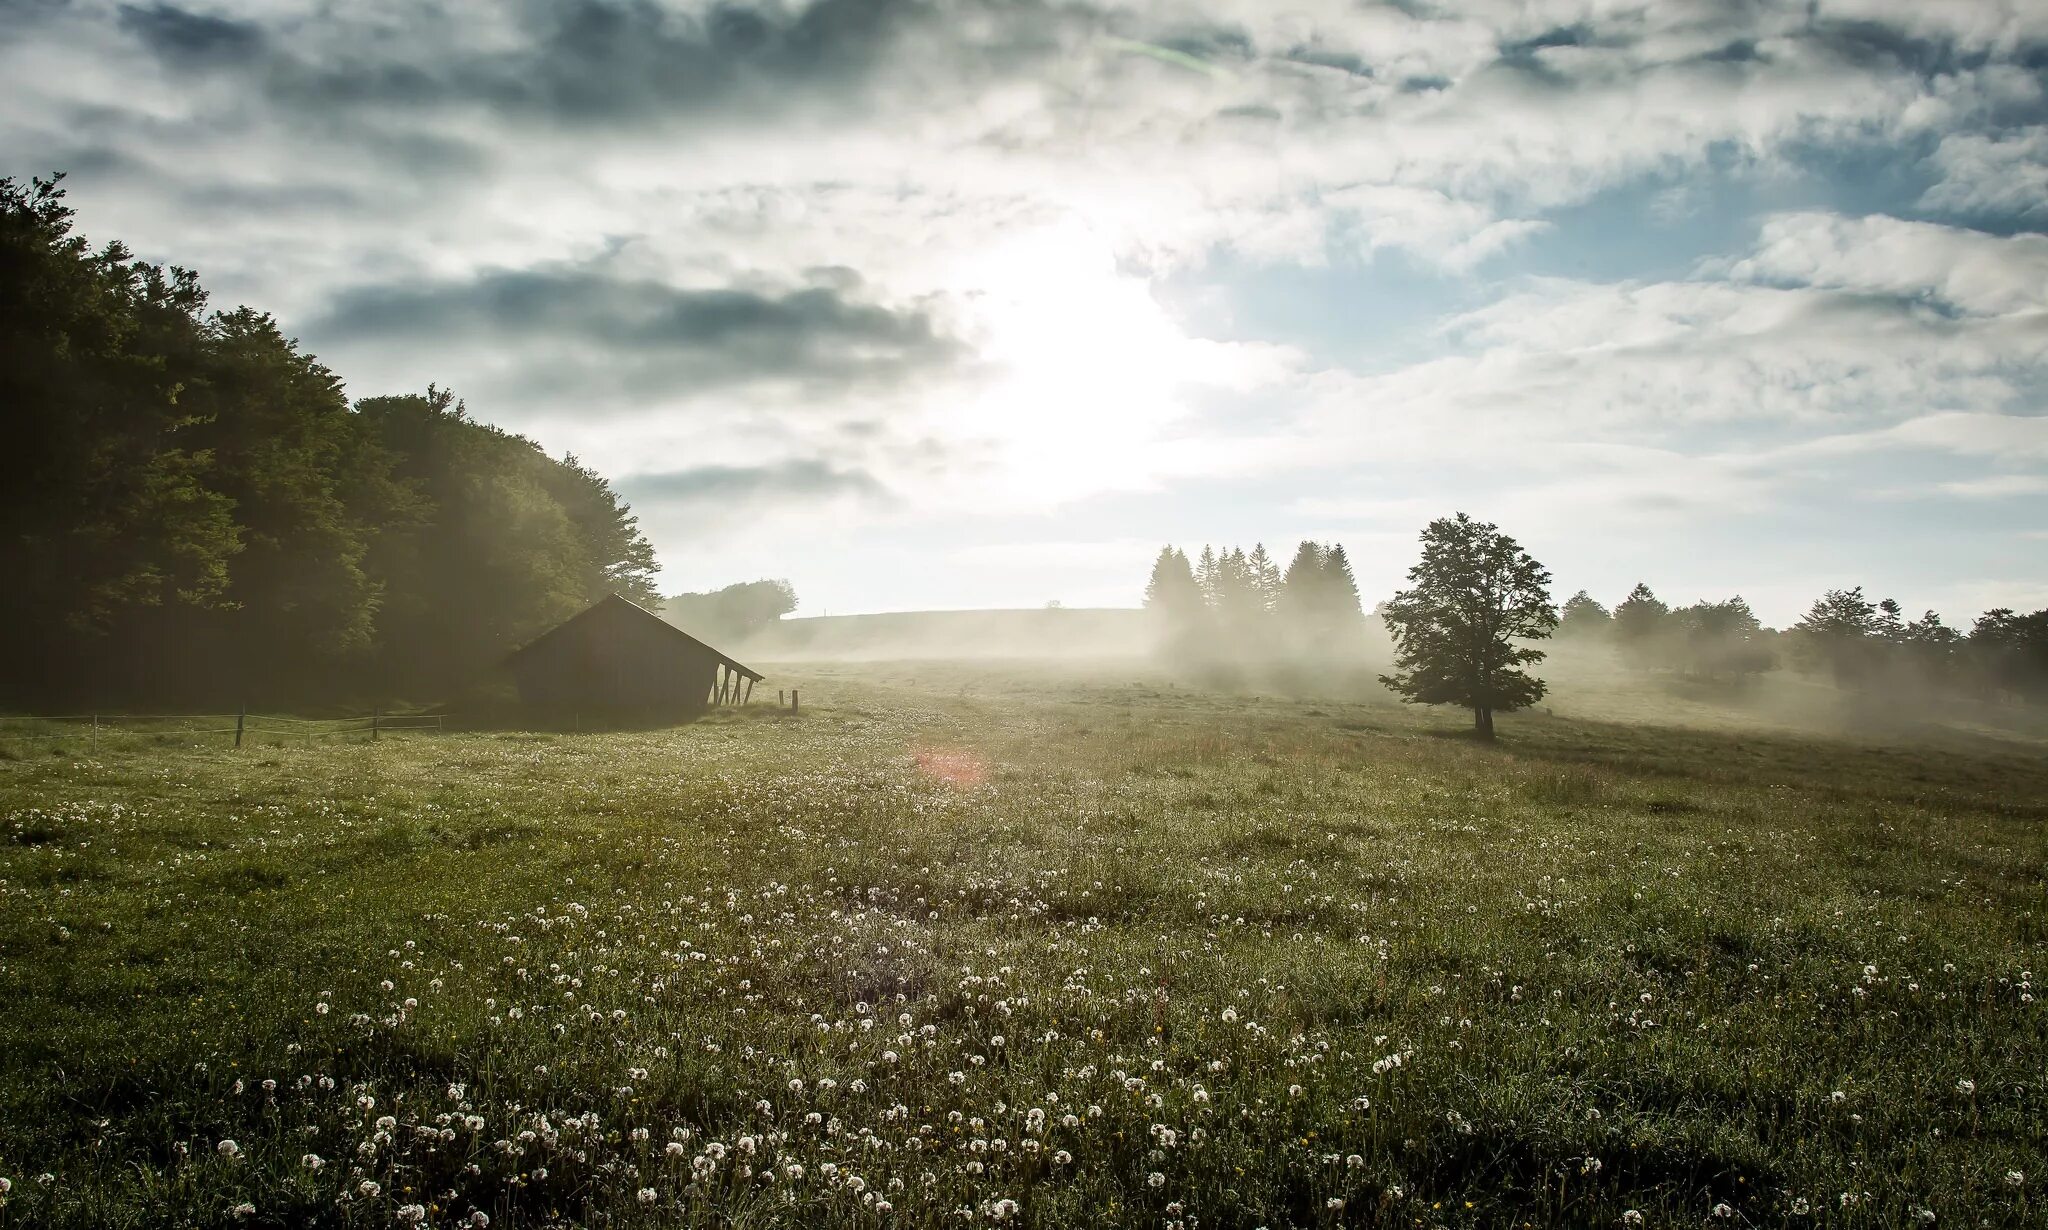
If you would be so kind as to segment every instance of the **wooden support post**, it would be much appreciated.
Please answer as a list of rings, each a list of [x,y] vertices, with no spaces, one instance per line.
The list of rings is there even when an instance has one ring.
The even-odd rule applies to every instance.
[[[754,681],[752,678],[747,678],[745,686],[745,694],[741,701],[742,706],[750,702],[751,691]]]
[[[239,706],[236,722],[234,747],[238,749],[242,746],[243,740],[246,715],[246,705]]]
[[[778,689],[778,708],[787,707],[787,699],[785,690]]]
[[[371,732],[374,741],[380,741],[381,707],[373,707]]]
[[[92,749],[96,753],[99,746],[99,725],[97,716],[95,713],[92,717],[91,741]]]
[[[790,693],[790,708],[792,713],[798,712],[800,708],[799,692],[793,688]]]

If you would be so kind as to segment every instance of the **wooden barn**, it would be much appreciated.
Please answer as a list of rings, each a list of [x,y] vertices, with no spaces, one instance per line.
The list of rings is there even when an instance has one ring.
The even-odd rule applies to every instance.
[[[745,703],[761,675],[616,593],[552,629],[510,655],[504,664],[514,677],[523,703],[562,712],[593,713],[694,713],[715,705]]]

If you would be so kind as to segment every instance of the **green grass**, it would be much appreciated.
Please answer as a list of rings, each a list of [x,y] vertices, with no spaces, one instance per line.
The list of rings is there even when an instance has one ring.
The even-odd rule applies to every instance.
[[[1901,739],[1600,723],[1572,706],[1504,719],[1500,746],[1465,741],[1457,713],[1201,693],[1104,667],[1053,677],[923,663],[803,669],[804,713],[728,712],[675,731],[604,734],[498,732],[223,747],[219,738],[0,744],[0,1174],[10,1180],[0,1226],[393,1225],[415,1204],[428,1224],[759,1225],[1621,1225],[1762,1225],[2043,1224],[2048,1025],[2033,984],[2047,960],[2048,767],[2038,741],[1958,732],[1918,751]]]

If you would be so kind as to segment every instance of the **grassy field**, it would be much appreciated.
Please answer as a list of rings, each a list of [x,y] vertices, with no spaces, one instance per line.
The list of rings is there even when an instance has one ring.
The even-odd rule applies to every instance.
[[[1851,1226],[2048,1224],[2048,1023],[2035,986],[2048,957],[2048,757],[2023,733],[1956,731],[1921,747],[1880,722],[1865,736],[1596,721],[1587,695],[1505,720],[1499,746],[1468,743],[1458,713],[1205,694],[1106,668],[1056,677],[918,662],[776,672],[805,691],[799,717],[761,706],[660,733],[471,733],[225,747],[218,736],[0,742],[0,1226],[425,1225]]]

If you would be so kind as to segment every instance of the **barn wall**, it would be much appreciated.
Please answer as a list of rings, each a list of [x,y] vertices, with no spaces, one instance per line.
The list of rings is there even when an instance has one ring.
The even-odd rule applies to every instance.
[[[718,659],[669,634],[664,627],[629,610],[605,608],[568,627],[510,664],[523,701],[532,705],[576,711],[634,710],[690,711],[704,708],[715,681]]]

